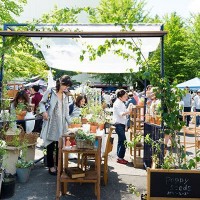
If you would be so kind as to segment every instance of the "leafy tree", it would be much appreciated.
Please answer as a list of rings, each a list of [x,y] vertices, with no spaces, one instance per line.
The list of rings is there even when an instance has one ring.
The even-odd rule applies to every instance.
[[[45,76],[45,64],[40,53],[35,50],[31,42],[26,39],[28,38],[12,37],[13,38],[7,37],[4,44],[2,38],[0,40],[0,53],[1,55],[5,54],[4,59],[4,81],[8,81],[12,79],[12,78],[21,77],[31,77],[32,75],[36,75],[40,73]],[[18,0],[14,1],[6,0],[0,0],[0,18],[3,23],[15,23],[16,21],[13,16],[19,16],[22,11],[23,11],[23,7],[26,3],[28,1],[24,0]],[[15,30],[19,29],[20,28],[15,27],[14,26]]]
[[[177,81],[179,82],[183,80],[183,78],[190,77],[192,76],[191,72],[192,70],[187,67],[184,61],[185,57],[187,57],[187,50],[186,52],[187,46],[187,34],[184,22],[183,21],[180,16],[179,17],[176,13],[172,13],[169,17],[167,14],[164,18],[164,29],[168,31],[168,33],[165,37],[164,44],[164,58],[165,76],[169,78],[170,82]],[[149,61],[149,67],[153,73],[154,70],[154,75],[160,73],[160,46],[157,51],[153,53],[152,54]]]
[[[200,77],[200,69],[199,71],[200,65],[200,56],[199,58],[200,52],[200,14],[196,14],[198,15],[193,15],[189,21],[189,26],[187,26],[187,33],[188,31],[187,40],[187,44],[186,48],[187,56],[185,56],[183,61],[185,65],[185,73],[188,73],[188,76],[185,76],[183,81],[186,80],[196,77]]]
[[[73,8],[69,9],[69,8],[58,9],[56,5],[54,9],[51,13],[44,14],[38,21],[39,22],[45,23],[49,23],[58,24],[58,25],[64,23],[77,23],[78,21],[77,17],[78,15],[82,10],[81,8],[76,8],[78,9]]]
[[[10,0],[0,0],[0,19],[1,23],[12,23],[16,22],[16,21],[13,16],[15,16],[13,15],[19,16],[22,11],[23,11],[23,7],[27,2],[27,0],[14,0],[16,1]]]
[[[129,0],[117,0],[119,1],[113,0],[108,0],[110,1],[104,0],[100,0],[100,5],[96,8],[90,8],[89,17],[91,23],[108,23],[127,24],[132,23],[147,22],[149,19],[148,14],[149,13],[144,10],[144,8],[146,4],[144,0],[140,1],[136,0],[135,1]]]

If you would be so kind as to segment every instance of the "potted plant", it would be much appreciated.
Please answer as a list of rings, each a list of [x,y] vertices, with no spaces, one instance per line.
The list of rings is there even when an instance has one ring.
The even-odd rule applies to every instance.
[[[80,117],[74,117],[73,119],[72,117],[71,123],[69,127],[72,128],[80,128],[82,126],[81,119]]]
[[[15,175],[13,175],[9,173],[4,173],[3,178],[1,189],[0,198],[3,199],[11,198],[14,195],[15,191],[16,178]]]
[[[16,112],[16,116],[18,120],[23,120],[27,112],[28,106],[26,104],[22,103],[18,103],[18,104],[15,110]]]
[[[93,114],[91,118],[88,120],[90,124],[90,129],[91,133],[96,133],[97,129],[99,124],[98,125],[99,119],[96,115]]]
[[[19,158],[16,164],[16,168],[17,178],[20,183],[26,183],[28,180],[30,175],[31,169],[33,165],[33,161],[27,161],[23,159],[25,158],[21,158],[20,160]]]
[[[24,183],[28,181],[30,175],[31,169],[33,165],[33,161],[31,160],[27,160],[27,156],[28,148],[26,141],[24,141],[21,147],[21,157],[17,160],[16,165],[16,170],[17,178],[20,183]]]
[[[94,148],[95,136],[94,134],[91,134],[82,130],[83,129],[78,129],[78,130],[75,135],[75,137],[77,148],[89,148],[93,149]]]
[[[87,116],[89,113],[89,107],[87,106],[85,106],[81,108],[81,120],[82,124],[86,124],[88,120],[87,121]]]

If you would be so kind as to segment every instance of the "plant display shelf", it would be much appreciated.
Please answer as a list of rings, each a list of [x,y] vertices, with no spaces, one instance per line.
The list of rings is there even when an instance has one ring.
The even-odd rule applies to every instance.
[[[57,181],[56,200],[60,199],[61,194],[66,194],[67,190],[67,183],[75,182],[84,183],[94,183],[95,185],[95,195],[97,196],[97,200],[100,200],[100,190],[101,166],[101,143],[102,139],[101,137],[97,137],[98,141],[98,147],[93,149],[77,149],[74,145],[71,149],[67,150],[64,146],[65,137],[70,137],[68,136],[64,136],[60,138],[59,143],[58,167]],[[86,154],[91,154],[95,155],[95,166],[94,170],[89,171],[91,170],[85,172],[85,177],[73,179],[68,176],[65,172],[65,170],[69,167],[68,164],[68,154],[71,153],[78,153],[78,155],[85,153]]]
[[[183,143],[185,148],[184,149],[185,153],[186,152],[188,148],[195,148],[195,155],[193,156],[197,156],[196,155],[197,150],[200,148],[200,127],[196,127],[196,116],[200,116],[200,112],[184,112],[182,113],[183,119],[184,121],[187,115],[189,115],[194,117],[194,122],[193,127],[188,127],[184,126],[182,130],[183,130]],[[194,137],[194,141],[188,142],[186,139],[187,134],[193,135]]]
[[[138,134],[143,135],[144,125],[144,113],[143,115],[144,110],[144,106],[140,106],[136,105],[137,106],[133,108],[132,111],[130,115],[130,141],[132,141]],[[144,148],[143,141],[140,146],[130,147],[130,151],[131,159],[133,160],[133,164],[135,168],[143,168],[143,163],[142,152]]]

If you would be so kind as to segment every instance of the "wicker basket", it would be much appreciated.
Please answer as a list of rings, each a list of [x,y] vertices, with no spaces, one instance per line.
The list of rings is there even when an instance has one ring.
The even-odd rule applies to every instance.
[[[76,139],[76,147],[79,149],[94,149],[94,143],[88,140],[89,141],[86,140]]]
[[[25,143],[26,141],[27,143],[28,144],[35,144],[37,141],[38,136],[39,138],[39,134],[36,132],[32,132],[34,133],[25,134],[23,139]]]

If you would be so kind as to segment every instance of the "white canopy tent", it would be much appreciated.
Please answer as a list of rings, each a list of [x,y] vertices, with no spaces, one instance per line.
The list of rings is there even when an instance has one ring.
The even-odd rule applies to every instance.
[[[184,82],[177,85],[177,87],[182,89],[186,87],[187,85],[190,89],[191,90],[196,90],[200,89],[200,78],[196,77],[192,79]]]
[[[90,61],[87,52],[84,56],[84,60],[80,62],[80,55],[82,55],[82,50],[87,50],[87,45],[91,45],[95,48],[104,43],[106,39],[104,38],[78,38],[74,39],[68,38],[38,38],[32,37],[32,41],[35,47],[42,52],[46,61],[47,65],[51,68],[61,69],[63,70],[80,72],[101,73],[129,73],[131,68],[136,73],[139,69],[140,66],[136,65],[137,56],[132,53],[125,45],[121,46],[113,47],[111,51],[100,57],[97,57],[95,61]],[[75,30],[84,31],[102,31],[106,32],[115,31],[119,31],[123,28],[120,26],[116,26],[112,24],[104,24],[76,25],[72,25],[66,24],[68,25],[58,27],[63,30],[77,31]],[[155,51],[159,44],[161,38],[155,37],[148,37],[140,38],[126,38],[127,41],[133,41],[140,48],[143,55],[143,59],[147,59],[150,52]],[[133,27],[135,31],[161,31],[161,24],[137,24]],[[127,53],[131,53],[134,57],[134,59],[126,60],[119,56],[112,51],[121,48],[123,52]]]

